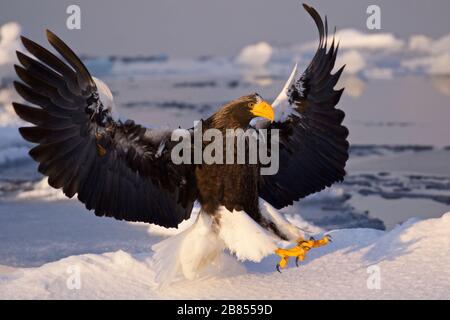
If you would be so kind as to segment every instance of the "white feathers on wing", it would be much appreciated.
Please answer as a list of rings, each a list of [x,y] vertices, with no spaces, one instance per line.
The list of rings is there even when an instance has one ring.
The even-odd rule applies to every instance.
[[[297,81],[297,70],[298,64],[296,63],[293,68],[289,77],[282,89],[272,104],[272,107],[275,113],[275,122],[285,122],[290,115],[295,112],[295,111],[289,101],[288,93],[291,86],[293,84]],[[269,120],[259,117],[258,117],[251,120],[250,125],[257,129],[264,128],[268,121]]]
[[[101,80],[95,77],[92,77],[97,87],[97,88],[99,95],[100,100],[105,108],[107,108],[112,114],[114,119],[117,119],[118,117],[113,95],[109,87]]]
[[[297,63],[296,63],[287,81],[279,94],[272,104],[272,106],[275,112],[275,122],[284,122],[294,110],[289,102],[289,98],[288,93],[289,89],[293,83],[297,80]]]

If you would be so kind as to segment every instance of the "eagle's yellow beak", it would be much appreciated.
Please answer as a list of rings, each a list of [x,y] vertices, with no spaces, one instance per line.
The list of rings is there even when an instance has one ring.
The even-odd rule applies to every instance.
[[[271,121],[272,122],[274,121],[275,117],[274,111],[271,105],[265,101],[263,101],[254,105],[251,111],[252,114],[258,117],[262,117],[267,119]]]

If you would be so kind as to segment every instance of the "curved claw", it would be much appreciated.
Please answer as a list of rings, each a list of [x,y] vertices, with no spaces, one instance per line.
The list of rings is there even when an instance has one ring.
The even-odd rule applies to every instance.
[[[314,237],[310,237],[311,242],[312,241],[315,241],[315,238]]]
[[[278,263],[276,266],[276,270],[280,273],[281,273],[280,266]]]
[[[299,266],[299,259],[300,258],[296,257],[295,263],[298,268]]]
[[[331,235],[327,234],[326,233],[325,238],[326,236],[329,242],[333,242],[333,237]]]

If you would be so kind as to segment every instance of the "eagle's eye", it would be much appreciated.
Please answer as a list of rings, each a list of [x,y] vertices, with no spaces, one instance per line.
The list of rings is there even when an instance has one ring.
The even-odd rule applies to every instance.
[[[250,102],[248,105],[248,107],[252,109],[255,105],[255,103],[254,102]]]

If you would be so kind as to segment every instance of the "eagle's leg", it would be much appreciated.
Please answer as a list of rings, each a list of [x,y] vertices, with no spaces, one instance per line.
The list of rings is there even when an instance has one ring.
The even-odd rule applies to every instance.
[[[284,269],[289,261],[289,257],[296,257],[296,264],[298,267],[298,261],[303,261],[307,252],[311,249],[321,247],[326,245],[330,242],[332,242],[332,239],[330,235],[327,235],[321,239],[317,240],[313,238],[308,239],[310,240],[298,239],[297,244],[294,248],[288,249],[279,248],[274,252],[282,258],[276,267],[277,271],[281,272],[279,268]]]

